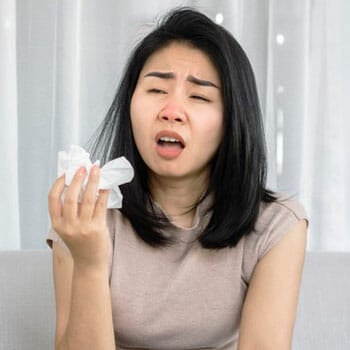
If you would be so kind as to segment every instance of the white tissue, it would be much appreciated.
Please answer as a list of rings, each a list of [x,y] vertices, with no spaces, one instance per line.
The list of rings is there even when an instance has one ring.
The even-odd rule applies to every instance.
[[[127,159],[123,157],[120,157],[112,160],[104,165],[100,170],[100,181],[97,189],[111,189],[108,200],[108,208],[122,208],[122,195],[119,188],[119,185],[130,182],[134,175],[134,171],[131,165]],[[88,180],[88,175],[93,165],[100,164],[99,160],[92,164],[89,153],[79,146],[75,145],[71,145],[68,152],[64,151],[58,152],[58,177],[65,173],[65,184],[69,186],[76,172],[83,165],[87,171],[87,175],[84,180],[82,187],[82,190],[79,196],[79,201],[81,201],[83,193],[86,187]]]

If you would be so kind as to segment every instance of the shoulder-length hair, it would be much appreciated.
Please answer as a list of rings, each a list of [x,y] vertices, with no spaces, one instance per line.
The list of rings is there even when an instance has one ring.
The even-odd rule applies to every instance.
[[[146,61],[153,53],[174,41],[186,42],[203,51],[211,60],[220,76],[224,109],[224,132],[222,141],[213,159],[208,188],[204,198],[210,194],[212,198],[210,222],[198,238],[203,247],[215,249],[235,246],[242,237],[252,232],[259,214],[261,201],[270,202],[276,200],[273,193],[266,189],[266,151],[262,119],[253,70],[245,53],[239,44],[228,31],[215,23],[205,15],[190,8],[180,8],[172,11],[136,46],[129,59],[114,100],[104,120],[97,130],[91,150],[92,157],[99,158],[102,164],[112,159],[124,155],[135,168],[135,176],[132,182],[121,186],[123,197],[123,207],[121,211],[129,220],[137,234],[144,242],[155,247],[166,246],[173,243],[161,233],[170,223],[167,218],[158,214],[153,206],[148,185],[148,168],[138,152],[132,131],[130,116],[130,103],[141,71]]]

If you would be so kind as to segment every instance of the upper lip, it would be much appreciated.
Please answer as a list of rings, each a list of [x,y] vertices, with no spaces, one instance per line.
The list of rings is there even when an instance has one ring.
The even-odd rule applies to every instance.
[[[158,142],[160,138],[165,137],[173,138],[177,140],[181,143],[182,147],[185,147],[185,142],[181,135],[173,131],[167,130],[163,130],[159,132],[158,132],[155,137],[155,141]]]

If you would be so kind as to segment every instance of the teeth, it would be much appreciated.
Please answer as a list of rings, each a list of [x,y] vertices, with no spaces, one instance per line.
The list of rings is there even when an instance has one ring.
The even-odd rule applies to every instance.
[[[167,142],[180,142],[180,141],[174,138],[168,137],[162,137],[161,136],[160,141]]]

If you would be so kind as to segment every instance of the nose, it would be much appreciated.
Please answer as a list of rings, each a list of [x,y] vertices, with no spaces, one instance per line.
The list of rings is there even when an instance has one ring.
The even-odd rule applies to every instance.
[[[179,103],[171,102],[166,105],[160,112],[159,117],[161,120],[166,121],[172,123],[181,123],[185,122],[186,118],[186,116],[185,112],[183,108]]]

